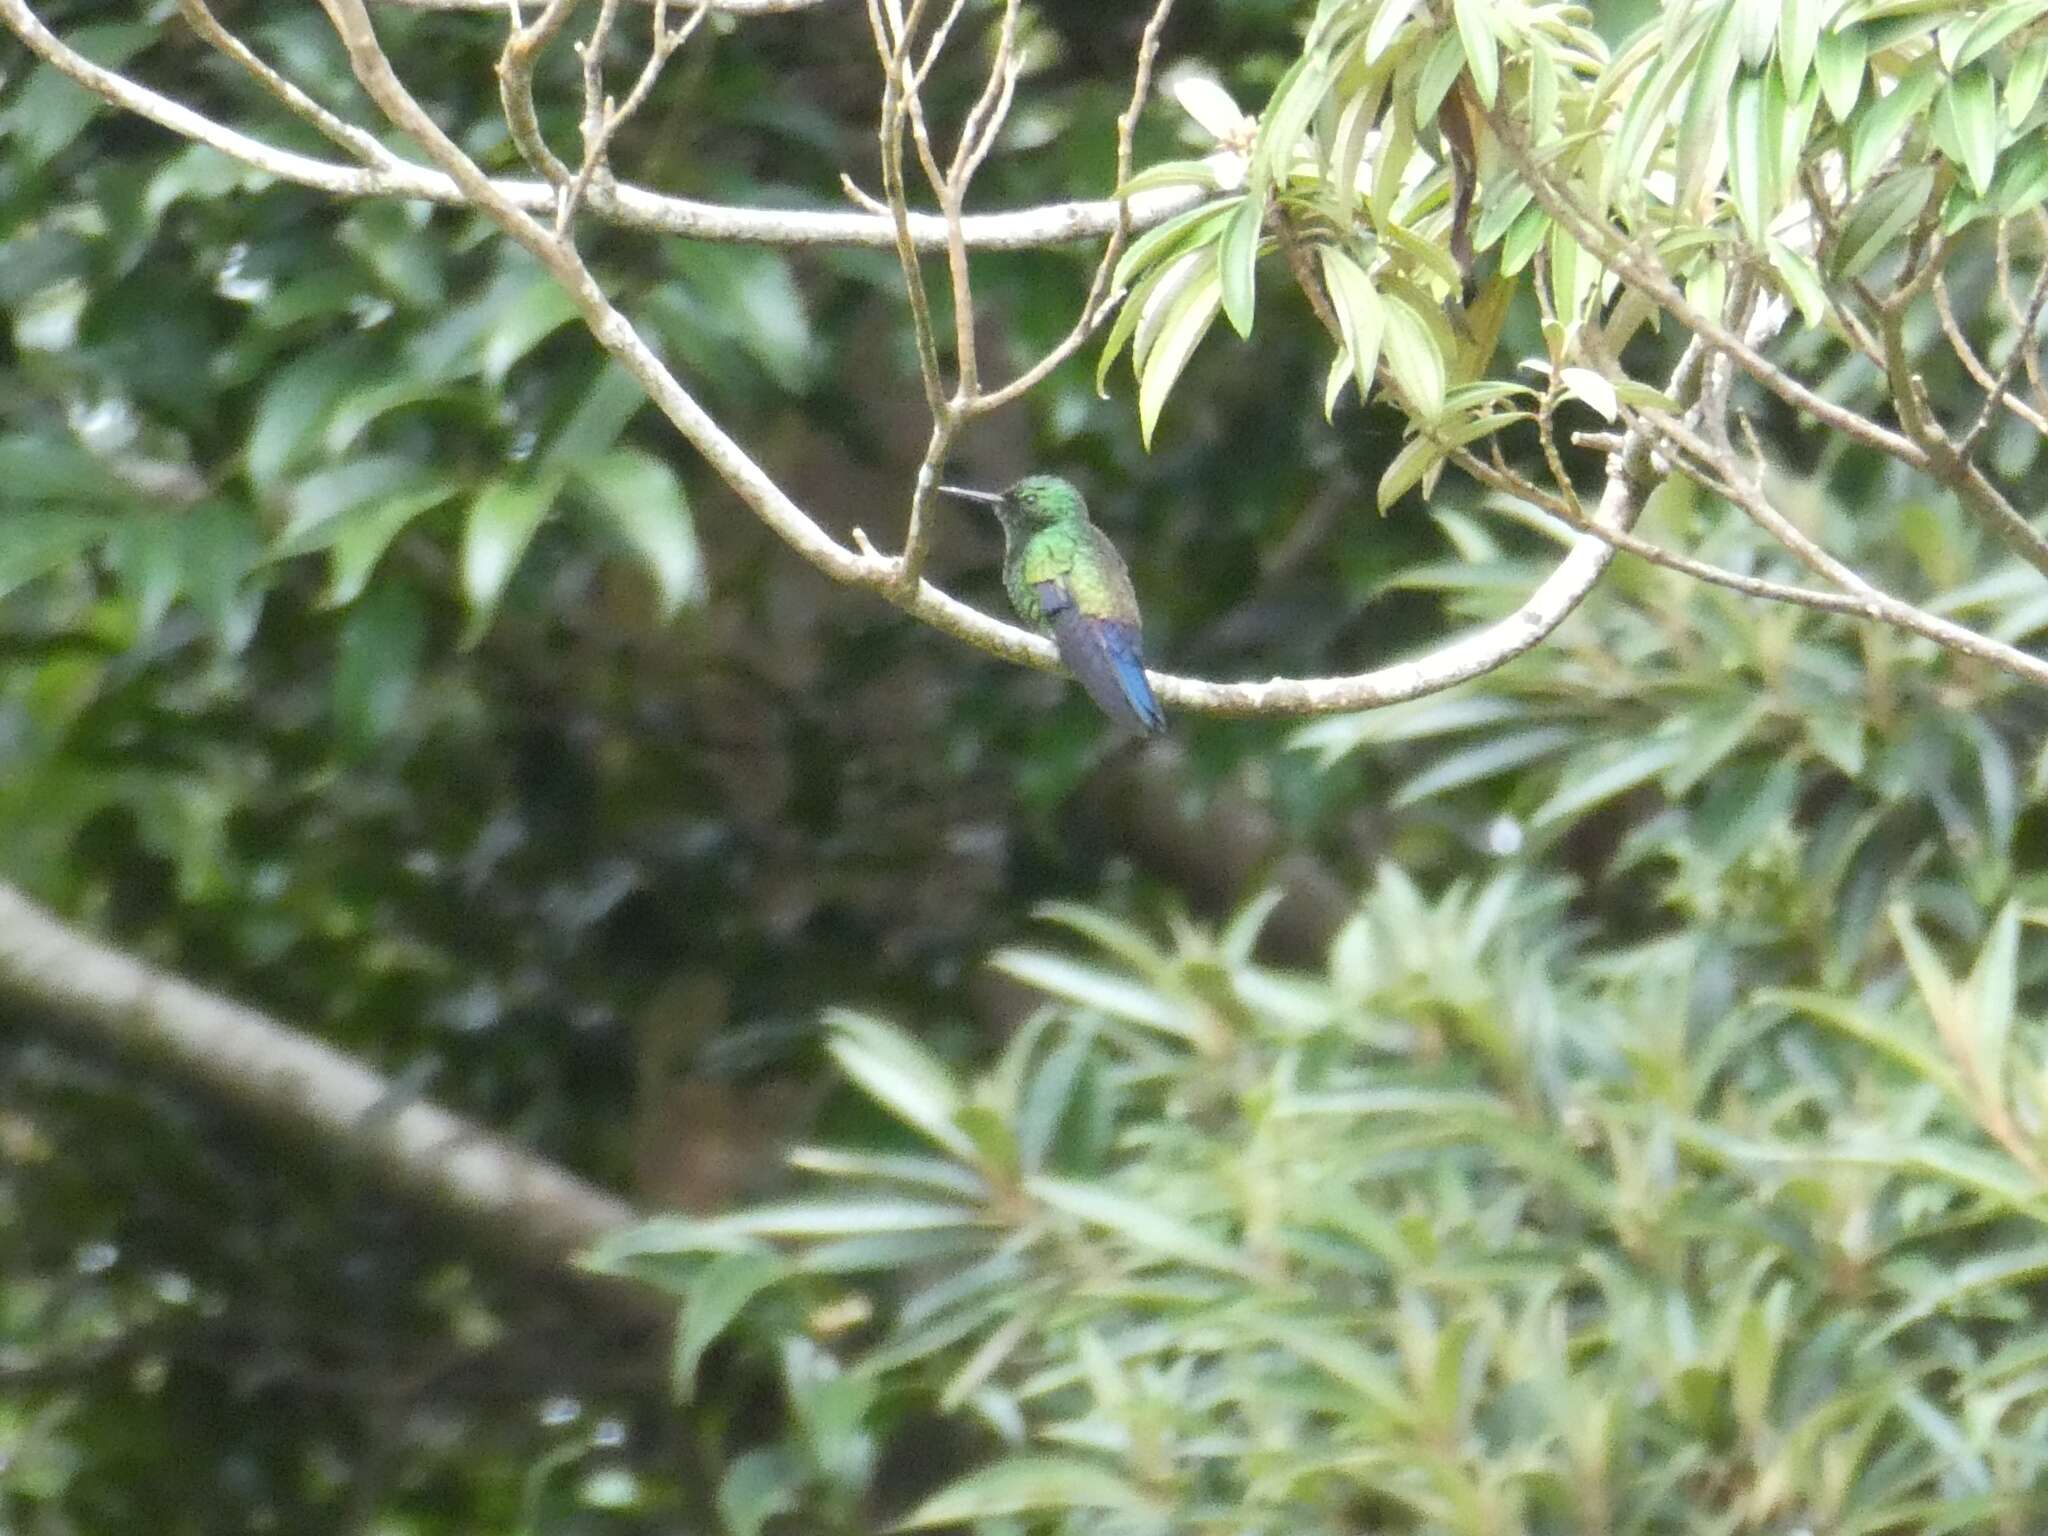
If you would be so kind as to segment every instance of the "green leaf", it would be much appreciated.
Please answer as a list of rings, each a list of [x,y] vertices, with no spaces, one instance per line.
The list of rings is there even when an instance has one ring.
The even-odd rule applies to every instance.
[[[1473,745],[1447,755],[1404,783],[1391,802],[1394,807],[1409,805],[1556,754],[1577,741],[1577,731],[1562,726],[1538,726],[1530,729],[1488,736]]]
[[[1902,78],[1891,92],[1870,102],[1857,113],[1851,131],[1849,166],[1851,192],[1861,192],[1872,175],[1882,168],[1901,138],[1938,90],[1942,80],[1929,60]],[[1852,209],[1852,221],[1858,210]]]
[[[1026,1190],[1048,1207],[1110,1232],[1151,1254],[1226,1273],[1247,1276],[1257,1273],[1252,1263],[1237,1250],[1213,1238],[1183,1220],[1152,1205],[1100,1185],[1041,1175],[1026,1180]]]
[[[977,1161],[977,1147],[955,1120],[964,1100],[951,1074],[935,1056],[912,1036],[884,1021],[849,1010],[835,1008],[825,1019],[832,1033],[828,1049],[839,1066],[877,1102],[961,1161],[972,1164]]]
[[[1255,298],[1255,271],[1265,210],[1264,199],[1247,195],[1223,228],[1217,255],[1222,307],[1225,315],[1241,337],[1251,335]]]
[[[1044,951],[1005,949],[990,959],[991,967],[1039,990],[1087,1008],[1094,1008],[1112,1018],[1135,1024],[1193,1043],[1201,1041],[1204,1032],[1200,1020],[1160,992],[1119,973]]]
[[[0,599],[31,582],[71,564],[106,537],[111,525],[107,517],[73,509],[15,506],[0,515]]]
[[[466,519],[462,559],[462,581],[471,616],[464,634],[464,646],[475,644],[487,630],[513,574],[544,517],[556,503],[563,485],[558,474],[535,480],[501,478],[488,481],[472,503]]]
[[[1784,89],[1790,97],[1798,94],[1817,50],[1824,7],[1823,0],[1784,0],[1778,24],[1777,61]]]
[[[717,1489],[717,1507],[726,1536],[761,1536],[771,1518],[796,1512],[801,1506],[807,1477],[789,1454],[779,1449],[750,1451],[738,1457],[726,1469]]]
[[[2022,49],[2014,61],[2005,83],[2003,109],[2007,128],[2017,131],[2030,115],[2048,77],[2048,36],[2034,40]]]
[[[345,391],[359,382],[370,363],[369,351],[360,338],[351,338],[341,344],[307,352],[282,367],[267,385],[257,406],[245,444],[244,462],[250,480],[260,494],[268,495],[276,489],[284,473],[317,441],[320,425]]]
[[[1732,1],[1722,6],[1703,47],[1689,87],[1676,143],[1678,184],[1676,203],[1681,212],[1693,209],[1704,187],[1711,148],[1721,138],[1720,123],[1740,64],[1743,4]]]
[[[1416,79],[1413,112],[1418,121],[1427,121],[1437,113],[1446,95],[1469,64],[1459,32],[1452,30],[1439,35]]]
[[[1483,105],[1490,110],[1496,103],[1500,78],[1499,45],[1493,30],[1490,0],[1452,0],[1457,31],[1469,66],[1474,87]]]
[[[1324,62],[1316,55],[1306,55],[1295,62],[1276,85],[1261,119],[1250,162],[1247,185],[1250,194],[1263,200],[1264,191],[1289,177],[1299,142],[1322,103],[1328,81]]]
[[[1440,350],[1433,327],[1408,298],[1398,293],[1384,294],[1382,346],[1389,370],[1405,397],[1405,402],[1421,421],[1433,421],[1442,413],[1447,383],[1447,360]]]
[[[1998,175],[1992,188],[1992,198],[2000,216],[2011,219],[2030,211],[2048,197],[2048,135],[2036,134],[2028,135],[2001,156]]]
[[[921,1503],[897,1528],[909,1530],[1056,1511],[1105,1510],[1151,1514],[1159,1512],[1145,1493],[1102,1464],[1072,1456],[1018,1456],[967,1475]]]
[[[1216,260],[1206,258],[1180,293],[1174,296],[1144,361],[1139,382],[1139,408],[1141,435],[1149,450],[1156,423],[1167,397],[1189,357],[1213,324],[1221,304],[1221,280]]]
[[[1376,504],[1382,513],[1386,512],[1427,475],[1442,464],[1448,453],[1432,436],[1418,435],[1408,441],[1384,471],[1376,487]]]
[[[1938,141],[1946,141],[1960,161],[1972,187],[1980,197],[1988,192],[1996,169],[2000,132],[1994,87],[1989,69],[1979,65],[1956,77],[1937,97],[1932,126]]]
[[[1729,147],[1728,179],[1736,210],[1752,242],[1761,243],[1775,209],[1767,196],[1771,174],[1767,144],[1766,107],[1764,81],[1760,76],[1746,74],[1735,83],[1727,124]],[[1783,103],[1777,104],[1781,117]]]
[[[752,1207],[704,1222],[706,1226],[718,1232],[740,1237],[802,1239],[935,1232],[980,1226],[986,1220],[976,1207],[953,1203],[879,1196],[870,1198],[800,1199]]]
[[[359,457],[341,465],[306,476],[295,485],[286,500],[286,521],[274,544],[274,554],[288,556],[325,548],[332,541],[335,521],[369,504],[435,487],[446,483],[428,475],[415,459],[393,454]]]
[[[369,750],[389,735],[404,721],[426,648],[427,622],[424,606],[416,595],[397,583],[387,583],[351,611],[342,626],[332,688],[336,722],[347,745],[357,752]]]
[[[498,309],[483,339],[480,355],[482,376],[493,388],[501,384],[514,366],[550,334],[578,317],[577,305],[563,287],[547,275],[536,275],[512,300]]]
[[[1992,6],[1964,35],[1952,59],[1946,61],[1952,73],[1968,68],[2018,30],[2048,14],[2048,0],[2006,0]]]
[[[1862,29],[1851,28],[1841,32],[1827,31],[1819,36],[1813,64],[1830,113],[1838,123],[1847,123],[1859,97],[1867,60],[1867,40]]]
[[[1959,1082],[1949,1064],[1925,1045],[1924,1031],[1911,1032],[1887,1016],[1882,1016],[1833,994],[1801,989],[1773,989],[1759,993],[1755,1001],[1761,1006],[1780,1006],[1797,1010],[1810,1019],[1870,1048],[1953,1097],[1959,1105],[1966,1102]]]
[[[1867,191],[1855,204],[1831,254],[1836,278],[1844,282],[1861,274],[1891,248],[1893,242],[1919,218],[1935,186],[1936,172],[1932,166],[1923,164],[1903,169]]]
[[[1966,985],[1972,1034],[1972,1065],[1986,1092],[2004,1095],[2008,1045],[2017,999],[2018,907],[2010,901],[1999,911]]]
[[[648,403],[643,387],[614,359],[607,357],[566,421],[537,456],[534,467],[539,470],[573,466],[610,451],[633,416]]]
[[[1676,738],[1653,739],[1596,768],[1569,775],[1567,781],[1531,816],[1531,825],[1544,826],[1563,821],[1591,807],[1641,786],[1684,760],[1691,748],[1686,740]]]
[[[1867,1339],[1871,1348],[1906,1328],[1940,1312],[1948,1312],[1959,1303],[1987,1291],[2013,1291],[2048,1274],[2048,1242],[2009,1252],[1967,1260],[1926,1288],[1905,1305],[1895,1310]]]
[[[1323,246],[1319,253],[1326,289],[1344,341],[1344,357],[1339,361],[1347,361],[1362,403],[1369,398],[1382,344],[1384,317],[1381,301],[1367,273],[1346,253],[1332,246]],[[1330,400],[1326,396],[1326,418]]]
[[[1922,1002],[1945,1036],[1953,1037],[1960,1033],[1962,998],[1954,980],[1936,951],[1919,931],[1906,907],[1895,903],[1890,913],[1893,928]]]
[[[1427,432],[1417,432],[1384,471],[1376,491],[1379,510],[1386,511],[1417,483],[1423,483],[1427,495],[1430,478],[1448,459],[1450,449],[1466,445],[1517,420],[1526,419],[1526,412],[1499,412],[1472,418],[1446,428],[1440,425]]]
[[[1809,327],[1819,327],[1825,322],[1828,312],[1828,300],[1823,280],[1818,269],[1807,256],[1787,245],[1782,239],[1772,236],[1764,244],[1772,269],[1785,293],[1799,309],[1802,318]]]
[[[7,131],[4,136],[19,145],[32,167],[40,167],[65,150],[92,119],[108,105],[100,96],[81,87],[47,63],[37,63],[0,120]],[[156,25],[138,22],[117,22],[65,28],[65,44],[102,68],[116,71],[162,33]]]
[[[1279,1345],[1304,1364],[1349,1388],[1386,1426],[1400,1428],[1412,1425],[1418,1413],[1413,1396],[1391,1365],[1349,1336],[1308,1320],[1264,1313],[1248,1317],[1238,1324],[1254,1339]]]
[[[419,517],[454,498],[462,489],[454,480],[447,480],[413,489],[357,507],[320,527],[310,547],[326,546],[330,573],[322,601],[333,607],[342,607],[356,600],[392,542]]]
[[[683,608],[701,605],[708,593],[693,517],[680,481],[668,463],[634,448],[620,448],[577,463],[575,481],[588,493],[591,505],[628,544],[654,583],[664,620]]]
[[[730,1254],[713,1258],[687,1280],[683,1288],[681,1314],[672,1357],[672,1390],[679,1401],[694,1395],[696,1372],[706,1352],[725,1332],[751,1300],[787,1276],[789,1267],[776,1255],[760,1252]]]

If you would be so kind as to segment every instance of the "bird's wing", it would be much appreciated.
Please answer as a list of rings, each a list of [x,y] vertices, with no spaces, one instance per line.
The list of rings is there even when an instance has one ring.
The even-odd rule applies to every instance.
[[[1056,577],[1031,583],[1059,654],[1087,692],[1112,720],[1148,734],[1164,731],[1166,721],[1146,679],[1137,624],[1105,618],[1092,618],[1082,612],[1066,582]]]

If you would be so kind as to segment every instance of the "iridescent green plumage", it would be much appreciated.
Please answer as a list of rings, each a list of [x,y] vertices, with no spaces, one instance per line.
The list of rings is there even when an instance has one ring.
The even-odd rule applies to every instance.
[[[1110,718],[1144,732],[1163,731],[1165,720],[1144,676],[1139,609],[1125,564],[1107,537],[1090,521],[1084,499],[1073,485],[1057,477],[1040,475],[1021,480],[1001,494],[946,488],[947,493],[992,507],[1003,527],[1005,538],[1004,587],[1022,621],[1053,638],[1063,660]]]

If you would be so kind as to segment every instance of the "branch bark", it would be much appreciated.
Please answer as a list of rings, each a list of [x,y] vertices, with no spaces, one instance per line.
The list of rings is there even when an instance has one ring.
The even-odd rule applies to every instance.
[[[171,975],[62,922],[12,887],[0,884],[0,996],[12,1009],[86,1046],[142,1061],[187,1085],[373,1171],[378,1178],[507,1255],[545,1267],[564,1267],[597,1239],[639,1218],[631,1205],[468,1120],[417,1099],[400,1102],[386,1079],[334,1048],[266,1014]]]
[[[51,67],[108,102],[280,180],[346,198],[399,197],[461,208],[473,200],[446,172],[408,162],[364,167],[297,153],[223,125],[176,100],[87,59],[45,27],[26,0],[0,0],[0,21]],[[614,225],[718,243],[766,244],[781,247],[859,247],[895,249],[896,229],[888,214],[837,210],[754,209],[673,197],[630,185],[593,187],[583,206],[594,217]],[[961,235],[970,248],[987,251],[1040,249],[1105,237],[1117,230],[1125,206],[1113,198],[1055,204],[962,218]],[[1202,187],[1177,187],[1141,194],[1128,200],[1132,228],[1143,230],[1192,207],[1211,195]],[[558,191],[545,181],[509,178],[490,182],[496,195],[525,212],[552,216],[558,205]],[[910,236],[917,249],[944,253],[949,240],[948,221],[937,213],[916,213],[910,219]]]

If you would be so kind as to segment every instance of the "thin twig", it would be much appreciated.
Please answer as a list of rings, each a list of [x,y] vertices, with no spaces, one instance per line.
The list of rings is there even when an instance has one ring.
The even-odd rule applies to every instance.
[[[583,46],[586,95],[586,145],[583,161],[561,204],[556,223],[557,236],[566,238],[591,186],[600,176],[609,179],[608,153],[610,144],[620,127],[640,110],[671,57],[689,40],[710,12],[705,0],[696,0],[691,15],[673,31],[667,26],[667,0],[654,0],[651,49],[647,60],[624,101],[615,105],[603,98],[601,65],[602,43],[597,30]]]
[[[2026,681],[2048,686],[2048,662],[1926,611],[1883,591],[1819,544],[1773,506],[1758,482],[1724,461],[1718,451],[1677,417],[1655,407],[1639,413],[1652,432],[1679,456],[1719,468],[1713,489],[1737,506],[1812,571],[1861,601],[1864,616],[1930,640],[1950,651],[1981,660]]]
[[[1917,443],[1821,396],[1786,373],[1720,321],[1699,312],[1651,257],[1641,256],[1552,181],[1530,152],[1519,130],[1496,108],[1484,114],[1492,132],[1539,205],[1594,257],[1671,314],[1684,327],[1736,361],[1760,385],[1790,405],[1845,436],[1915,468],[1927,468],[1927,454]]]
[[[394,156],[387,166],[345,164],[299,153],[233,129],[164,94],[93,62],[48,29],[27,0],[0,0],[0,22],[53,69],[109,103],[278,180],[343,198],[391,197],[465,208],[473,200],[447,172]],[[894,248],[898,236],[893,217],[880,213],[739,207],[670,196],[625,184],[593,187],[584,206],[591,215],[615,226],[713,243],[758,244],[787,249],[814,247]],[[963,217],[961,232],[972,250],[1040,250],[1097,239],[1112,233],[1127,214],[1121,201],[1102,198]],[[1209,199],[1211,191],[1192,185],[1155,189],[1130,200],[1128,216],[1134,229],[1150,228]],[[559,191],[544,181],[495,177],[487,183],[495,195],[523,212],[553,215],[559,203]],[[950,235],[944,220],[933,213],[912,213],[908,237],[916,250],[943,251]]]
[[[496,67],[508,130],[524,158],[555,190],[557,207],[571,177],[567,166],[548,146],[538,120],[533,93],[533,72],[539,55],[566,24],[577,0],[548,0],[540,15],[530,25],[523,22],[516,0],[510,7],[511,25]]]
[[[2017,325],[2022,312],[2014,297],[2010,251],[2009,230],[2011,221],[2003,220],[1998,222],[1995,242],[1998,286],[2010,313]],[[2022,355],[2037,412],[2048,417],[2048,386],[2044,386],[2039,348],[2029,346]],[[2048,269],[2048,214],[2036,208],[2032,220],[2042,239],[2042,250],[2038,258],[2044,269]]]
[[[1125,216],[1118,220],[1097,266],[1077,320],[1065,337],[1027,369],[999,389],[981,394],[965,407],[973,414],[984,414],[1008,404],[1034,388],[1084,345],[1113,309],[1117,296],[1111,293],[1114,275],[1133,230],[1126,188],[1132,173],[1136,124],[1147,99],[1161,39],[1176,0],[1158,0],[1140,39],[1129,103],[1117,122],[1115,189]]]
[[[1976,420],[1956,445],[1958,456],[1967,458],[2002,405],[2041,434],[2048,434],[2048,419],[2010,394],[2010,386],[2022,359],[2036,353],[2038,325],[2044,302],[2048,300],[2048,261],[2042,262],[2012,348],[1995,377],[1986,375],[1975,355],[1963,340],[1948,305],[1944,285],[1937,284],[1935,291],[1944,329],[1972,375],[1988,392]]]
[[[403,163],[373,135],[324,107],[296,84],[282,76],[221,23],[204,0],[179,0],[180,10],[194,30],[210,45],[242,67],[284,106],[370,168],[389,170]]]
[[[1905,430],[1921,445],[1929,474],[1957,494],[1959,505],[2026,563],[2048,576],[2048,537],[2024,518],[1975,466],[1960,454],[1931,407],[1922,378],[1914,371],[1904,332],[1906,310],[1887,301],[1880,315],[1880,330],[1893,405]]]
[[[885,76],[878,137],[885,199],[889,207],[899,265],[904,279],[927,406],[935,420],[948,410],[929,300],[916,247],[910,236],[911,220],[903,174],[904,95],[906,88],[902,65],[909,44],[899,25],[893,32],[882,0],[868,0],[870,25]],[[948,251],[959,236],[959,219],[942,217]]]

